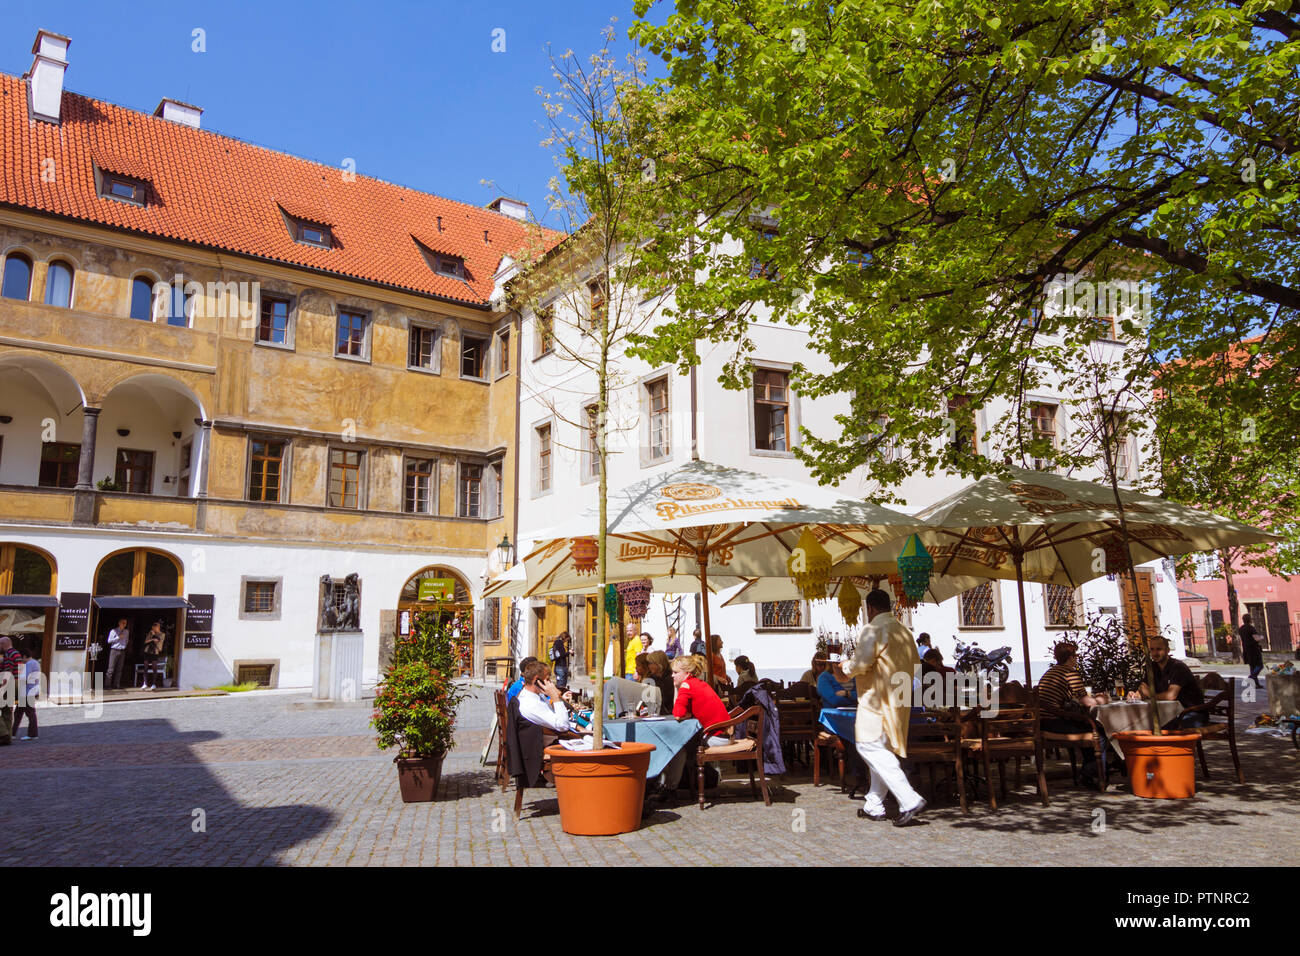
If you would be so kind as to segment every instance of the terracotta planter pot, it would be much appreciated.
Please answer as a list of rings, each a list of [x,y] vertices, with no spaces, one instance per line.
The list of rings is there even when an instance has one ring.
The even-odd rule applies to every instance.
[[[442,766],[445,754],[433,757],[417,758],[399,757],[395,758],[398,772],[400,793],[404,803],[419,802],[429,802],[435,799],[439,788]]]
[[[640,825],[650,753],[656,748],[652,743],[628,742],[616,749],[608,748],[597,751],[571,751],[559,746],[548,747],[560,811],[562,829],[567,833],[579,835],[612,835],[636,830]]]
[[[1136,731],[1122,731],[1113,735],[1124,753],[1131,789],[1135,795],[1150,798],[1188,798],[1195,795],[1195,748],[1199,738],[1198,734],[1170,733],[1159,735]]]

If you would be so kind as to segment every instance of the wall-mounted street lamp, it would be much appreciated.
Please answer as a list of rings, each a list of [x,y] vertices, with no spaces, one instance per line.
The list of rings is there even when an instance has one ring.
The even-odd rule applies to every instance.
[[[496,553],[500,566],[503,571],[511,567],[513,563],[513,553],[514,547],[509,540],[508,535],[503,534],[503,538],[496,548]]]

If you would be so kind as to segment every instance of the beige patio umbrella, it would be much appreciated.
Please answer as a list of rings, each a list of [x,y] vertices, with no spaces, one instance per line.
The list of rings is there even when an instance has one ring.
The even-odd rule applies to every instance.
[[[921,536],[934,559],[936,576],[960,567],[963,574],[974,565],[984,569],[980,577],[1014,579],[1017,583],[1026,679],[1030,683],[1028,632],[1023,583],[1028,580],[1076,587],[1092,579],[1126,569],[1120,513],[1110,488],[1099,483],[1012,467],[1009,479],[987,475],[918,513],[931,530]],[[1200,551],[1277,540],[1277,536],[1218,515],[1131,490],[1119,490],[1134,563]]]
[[[802,598],[797,587],[788,577],[745,578],[744,587],[725,601],[722,606],[788,601]],[[842,587],[853,586],[864,592],[888,575],[874,572],[860,573],[851,570],[854,562],[848,561],[831,568],[827,595],[830,600],[836,599]],[[922,602],[940,604],[982,583],[983,578],[946,575],[933,577]]]
[[[787,561],[807,527],[834,560],[913,531],[923,524],[913,517],[868,502],[841,499],[833,490],[697,461],[656,474],[608,494],[606,583],[691,575],[700,581],[704,634],[710,634],[709,599],[711,578],[774,577],[786,573]],[[595,511],[591,511],[562,527],[524,558],[529,595],[580,590],[596,586]],[[711,654],[706,656],[709,680],[713,679]]]

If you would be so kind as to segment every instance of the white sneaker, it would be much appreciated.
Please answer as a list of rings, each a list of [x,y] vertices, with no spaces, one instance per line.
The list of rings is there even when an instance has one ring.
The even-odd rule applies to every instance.
[[[26,741],[30,741],[39,738],[34,738],[30,736],[23,736],[20,740]]]

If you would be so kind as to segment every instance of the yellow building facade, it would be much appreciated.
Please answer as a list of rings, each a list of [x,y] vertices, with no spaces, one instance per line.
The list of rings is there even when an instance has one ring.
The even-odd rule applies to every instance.
[[[38,657],[48,674],[115,668],[109,684],[204,688],[243,678],[280,686],[310,686],[322,673],[322,635],[350,637],[344,671],[374,681],[387,644],[410,623],[411,612],[441,601],[473,611],[473,670],[508,652],[508,611],[479,597],[499,541],[514,538],[517,318],[500,306],[493,276],[512,250],[540,238],[508,203],[484,210],[290,157],[201,130],[196,108],[164,102],[153,117],[59,91],[57,116],[50,116],[49,66],[67,68],[67,38],[41,33],[31,74],[0,78],[0,126],[19,141],[0,198],[0,628]],[[160,661],[146,655],[143,638],[157,622],[166,637]],[[129,636],[126,654],[110,655],[110,633],[124,618]],[[435,580],[421,602],[419,579]]]

